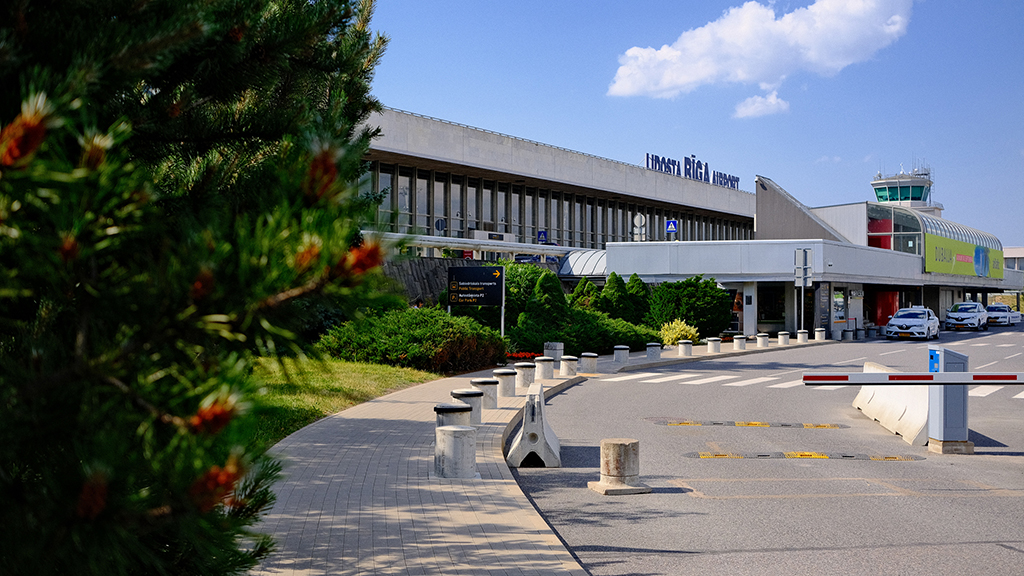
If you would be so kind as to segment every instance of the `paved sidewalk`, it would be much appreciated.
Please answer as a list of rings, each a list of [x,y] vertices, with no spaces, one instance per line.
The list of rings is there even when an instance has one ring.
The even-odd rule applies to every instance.
[[[478,480],[433,479],[434,404],[451,401],[450,390],[469,387],[470,379],[491,376],[490,370],[421,384],[366,402],[307,426],[278,443],[273,450],[285,460],[285,478],[276,485],[277,502],[259,529],[276,537],[279,549],[253,573],[264,575],[364,574],[457,575],[587,575],[516,484],[502,454],[507,437],[519,420],[526,396],[499,399],[499,409],[482,411],[483,424],[478,431]],[[663,351],[660,359],[648,361],[644,353],[632,354],[627,365],[613,363],[610,356],[599,358],[598,373],[606,374],[645,367],[652,368],[686,361],[674,348]],[[586,375],[572,379],[541,380],[548,396],[585,379]],[[751,341],[746,352],[735,352],[725,343],[720,357],[758,352]],[[694,349],[694,359],[708,359],[703,345]],[[779,348],[774,340],[769,349]]]

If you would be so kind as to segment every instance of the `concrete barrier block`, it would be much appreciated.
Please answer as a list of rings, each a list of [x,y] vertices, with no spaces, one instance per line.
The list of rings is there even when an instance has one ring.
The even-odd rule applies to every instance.
[[[483,394],[481,402],[482,409],[497,409],[497,404],[499,380],[492,378],[483,378],[481,379],[470,379],[470,385],[475,389],[480,390]]]
[[[477,429],[471,426],[457,425],[438,426],[435,431],[434,475],[441,478],[479,478],[476,465],[476,441]]]
[[[678,348],[677,355],[681,357],[688,357],[692,356],[692,341],[688,340],[682,340],[678,342]]]
[[[517,370],[505,368],[492,371],[494,378],[498,380],[498,397],[512,397],[516,396],[516,384]]]
[[[547,379],[552,379],[554,376],[554,358],[545,356],[534,358],[534,363],[536,367],[536,379],[540,380]]]
[[[560,442],[544,417],[544,403],[543,388],[538,384],[534,384],[528,391],[523,413],[522,424],[518,433],[512,442],[506,457],[507,464],[511,467],[519,467],[526,458],[532,453],[539,457],[546,467],[560,467]]]
[[[592,374],[597,373],[597,366],[598,354],[586,352],[581,354],[579,371],[586,374]]]
[[[574,356],[562,356],[559,371],[559,376],[574,376],[577,374],[578,362],[578,358]]]
[[[876,386],[864,385],[851,404],[865,415],[875,420],[886,429],[901,436],[907,443],[916,446],[925,446],[928,442],[928,408],[929,398],[928,387],[915,385],[899,386],[884,385]],[[897,372],[899,371],[874,362],[866,362],[864,366],[864,372]]]
[[[600,447],[601,460],[600,467],[600,482],[588,482],[588,488],[604,495],[624,495],[650,493],[652,489],[639,481],[639,441],[631,438],[610,438],[601,440]]]

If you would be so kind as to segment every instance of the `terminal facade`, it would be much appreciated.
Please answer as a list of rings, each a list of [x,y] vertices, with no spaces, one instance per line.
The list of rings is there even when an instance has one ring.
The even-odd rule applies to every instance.
[[[568,286],[584,275],[599,284],[612,271],[624,276],[636,273],[649,283],[676,281],[700,274],[714,278],[734,296],[734,331],[746,334],[824,328],[831,338],[883,323],[900,307],[925,304],[941,316],[952,303],[967,299],[986,301],[987,294],[1024,289],[1024,271],[1017,269],[1018,258],[1005,259],[1002,245],[995,236],[942,218],[942,206],[930,200],[932,182],[926,169],[888,176],[879,175],[871,182],[870,201],[815,208],[806,207],[768,177],[757,176],[753,193],[741,190],[742,181],[691,156],[678,160],[647,154],[644,165],[633,165],[407,112],[387,109],[369,121],[382,129],[367,156],[371,169],[363,185],[386,193],[377,216],[376,233],[417,246],[425,256],[452,255],[477,258],[521,254],[560,258],[559,275]],[[811,250],[810,279],[802,298],[794,283],[795,251]]]

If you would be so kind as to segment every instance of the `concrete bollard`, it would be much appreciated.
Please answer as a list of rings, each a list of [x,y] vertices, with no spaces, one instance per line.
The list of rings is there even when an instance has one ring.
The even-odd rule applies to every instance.
[[[492,372],[493,376],[498,380],[498,397],[516,397],[516,383],[517,371],[513,369],[506,369],[497,369]]]
[[[544,418],[544,396],[542,387],[538,382],[529,389],[524,407],[522,424],[517,435],[511,444],[505,460],[510,467],[519,467],[527,456],[532,453],[539,457],[546,467],[560,467],[560,442]]]
[[[452,403],[440,403],[434,406],[434,410],[436,417],[436,427],[448,426],[452,425],[459,426],[470,426],[472,407],[468,404],[461,402],[454,402]]]
[[[757,348],[765,348],[769,347],[769,335],[766,333],[758,333],[756,336]]]
[[[745,337],[741,335],[733,336],[733,350],[735,351],[746,350],[746,343],[747,341]]]
[[[498,407],[497,403],[499,380],[483,378],[481,379],[471,379],[470,383],[473,388],[483,392],[481,404],[482,409],[495,409]]]
[[[826,340],[825,335],[826,331],[825,328],[816,328],[814,338],[815,341],[822,341]]]
[[[869,327],[865,329],[865,337],[868,339],[872,339],[876,337],[877,335],[877,328],[875,327]]]
[[[536,379],[540,380],[545,379],[552,379],[554,376],[554,358],[544,356],[533,359],[536,367]]]
[[[788,346],[790,343],[790,332],[779,332],[778,339],[778,344],[781,346]]]
[[[661,360],[662,344],[660,343],[647,343],[646,348],[646,360],[648,361]]]
[[[574,356],[562,356],[559,371],[559,376],[574,376],[577,374],[578,358]]]
[[[707,353],[712,354],[721,353],[721,338],[707,338]]]
[[[639,481],[639,443],[637,439],[621,438],[609,438],[601,440],[600,447],[601,460],[600,469],[600,482],[588,482],[588,488],[604,495],[621,495],[651,493],[652,489]]]
[[[533,384],[535,377],[536,367],[534,363],[526,362],[521,362],[514,365],[517,374],[516,375],[515,385],[517,389],[527,389]]]
[[[564,351],[564,343],[560,342],[544,342],[544,356],[553,358],[554,364],[555,367],[559,367]]]
[[[678,343],[678,350],[677,355],[681,357],[688,357],[692,356],[692,341],[688,340],[680,340]]]
[[[614,348],[614,352],[613,361],[616,363],[624,364],[628,363],[629,351],[629,347],[624,345],[616,345]]]
[[[476,441],[477,429],[471,426],[455,425],[439,426],[435,430],[434,475],[441,478],[479,478],[476,465]]]
[[[866,337],[866,329],[862,328],[856,328],[855,331],[855,339],[858,340],[864,340]]]
[[[854,340],[854,335],[855,333],[853,329],[843,329],[841,337],[842,341],[846,342],[850,342]]]
[[[471,407],[470,420],[470,425],[480,425],[482,422],[482,405],[483,391],[476,389],[471,388],[467,389],[460,389],[452,390],[450,394],[454,400],[463,402]]]
[[[798,344],[804,344],[808,342],[808,330],[797,330],[797,340]]]
[[[582,353],[580,361],[579,372],[587,374],[592,374],[597,373],[597,366],[598,354],[586,352]]]

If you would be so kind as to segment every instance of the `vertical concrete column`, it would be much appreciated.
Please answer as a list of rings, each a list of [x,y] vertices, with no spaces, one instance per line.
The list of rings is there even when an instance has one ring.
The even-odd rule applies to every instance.
[[[650,493],[652,489],[639,481],[639,443],[637,439],[623,438],[609,438],[601,440],[600,447],[601,458],[600,471],[600,482],[588,482],[588,487],[604,495],[620,495]]]
[[[677,355],[681,357],[688,357],[692,356],[692,341],[688,340],[680,340],[678,343],[678,350]]]
[[[716,338],[707,338],[707,354],[716,354],[721,352],[721,338],[714,337]]]
[[[586,374],[592,374],[597,373],[597,366],[598,354],[586,352],[581,355],[579,371]]]
[[[471,379],[470,383],[473,388],[482,392],[483,394],[480,406],[484,409],[496,409],[497,406],[499,380],[491,378],[491,379],[484,378],[482,379]]]
[[[521,388],[529,388],[534,383],[536,367],[534,363],[524,362],[514,364],[516,372],[516,378],[515,383],[517,390]]]
[[[436,427],[449,426],[449,425],[466,426],[471,426],[471,415],[472,407],[466,403],[460,402],[454,402],[450,403],[440,403],[434,406],[434,410],[436,417]]]
[[[470,418],[470,425],[480,425],[482,422],[482,398],[484,393],[481,390],[471,388],[467,389],[460,389],[452,390],[450,393],[454,400],[463,402],[471,407]]]
[[[574,376],[577,374],[578,358],[574,356],[562,356],[559,371],[559,376]]]
[[[808,330],[798,330],[797,335],[797,340],[798,344],[804,344],[808,342]]]
[[[616,345],[614,348],[614,352],[613,361],[616,363],[624,364],[628,363],[629,347],[624,345]]]
[[[435,428],[435,443],[434,470],[435,476],[442,478],[478,478],[476,463],[476,441],[477,429],[471,426],[457,425],[448,425]]]
[[[816,341],[826,341],[826,332],[825,328],[815,328],[815,332],[814,339]]]
[[[757,345],[756,343],[757,348],[765,348],[769,347],[769,335],[766,333],[759,333],[756,335]]]
[[[785,331],[779,333],[778,338],[778,344],[781,346],[788,346],[790,343],[790,333]]]
[[[661,360],[662,343],[647,343],[646,348],[646,360],[648,361]]]
[[[545,356],[534,358],[534,362],[536,367],[536,379],[552,379],[554,376],[553,370],[554,366],[554,358]]]
[[[754,335],[757,331],[758,309],[757,286],[757,282],[745,282],[743,285],[743,326],[740,328],[745,336]]]
[[[746,337],[741,335],[737,335],[733,337],[733,350],[735,351],[746,350]]]
[[[505,368],[503,369],[497,369],[492,372],[493,376],[498,380],[498,397],[512,397],[516,396],[516,384],[517,370]]]

